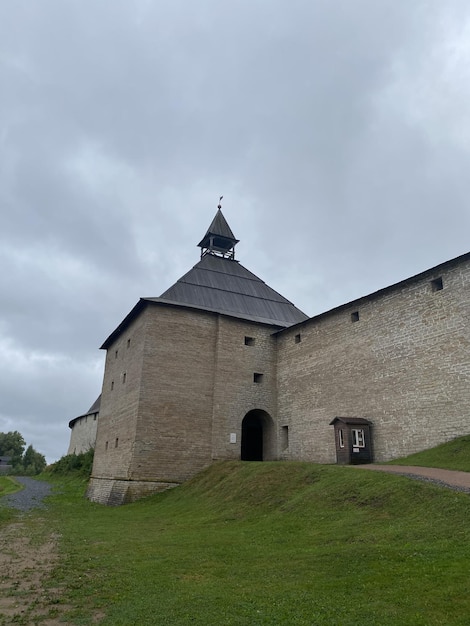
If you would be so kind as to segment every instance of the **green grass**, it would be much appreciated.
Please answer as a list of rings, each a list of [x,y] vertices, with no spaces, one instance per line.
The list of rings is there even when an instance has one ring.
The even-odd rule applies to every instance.
[[[23,488],[21,484],[17,482],[14,478],[7,476],[0,476],[0,497],[18,491]]]
[[[0,505],[1,505],[1,497],[14,492],[18,491],[23,488],[19,483],[12,478],[8,476],[0,476]],[[1,532],[1,526],[11,521],[15,516],[14,511],[5,507],[0,506],[0,530]]]
[[[433,467],[455,470],[470,471],[470,435],[466,435],[455,439],[431,449],[427,450],[399,459],[390,462],[390,464],[399,465],[407,465]]]
[[[73,608],[67,618],[67,624],[91,625],[98,615],[103,626],[146,625],[256,626],[267,625],[412,625],[421,626],[467,624],[470,611],[468,576],[470,560],[469,496],[399,476],[303,463],[251,463],[227,462],[216,464],[183,486],[124,507],[110,508],[88,502],[83,496],[84,482],[54,479],[62,490],[51,498],[48,513],[40,512],[46,527],[61,532],[62,559],[48,584],[63,589],[62,601]]]

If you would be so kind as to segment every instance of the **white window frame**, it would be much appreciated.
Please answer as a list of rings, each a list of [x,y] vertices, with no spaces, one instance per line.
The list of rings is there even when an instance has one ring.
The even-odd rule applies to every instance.
[[[352,436],[352,444],[353,448],[365,448],[365,436],[364,429],[353,429],[351,430]]]
[[[343,429],[338,429],[338,441],[340,449],[345,447],[344,442],[344,436]]]

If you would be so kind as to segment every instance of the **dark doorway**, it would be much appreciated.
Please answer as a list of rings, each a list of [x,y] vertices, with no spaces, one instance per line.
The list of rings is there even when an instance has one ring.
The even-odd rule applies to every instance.
[[[258,412],[252,411],[245,416],[242,423],[241,459],[243,461],[263,461],[263,419]]]

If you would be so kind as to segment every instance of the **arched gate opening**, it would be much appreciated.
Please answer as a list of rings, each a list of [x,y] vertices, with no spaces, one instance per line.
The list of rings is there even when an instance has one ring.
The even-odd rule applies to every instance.
[[[273,425],[272,420],[269,414],[262,410],[255,409],[247,413],[242,422],[241,453],[241,461],[256,461],[271,460],[273,458]]]

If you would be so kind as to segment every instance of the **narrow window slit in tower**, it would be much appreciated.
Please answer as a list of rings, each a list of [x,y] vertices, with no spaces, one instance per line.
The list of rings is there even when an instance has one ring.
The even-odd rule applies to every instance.
[[[443,289],[443,282],[442,277],[439,277],[431,281],[431,283],[432,291],[435,292]]]
[[[253,378],[253,382],[256,383],[260,383],[262,382],[263,374],[261,373],[254,373]]]
[[[351,313],[351,322],[355,322],[359,321],[359,311],[355,311]]]
[[[281,444],[282,450],[286,450],[289,446],[288,431],[288,427],[287,425],[282,427],[281,434]]]
[[[247,346],[253,346],[255,343],[255,338],[247,336],[245,336],[244,340],[244,344]]]
[[[301,335],[300,333],[295,335],[295,343],[300,343],[301,341]]]

